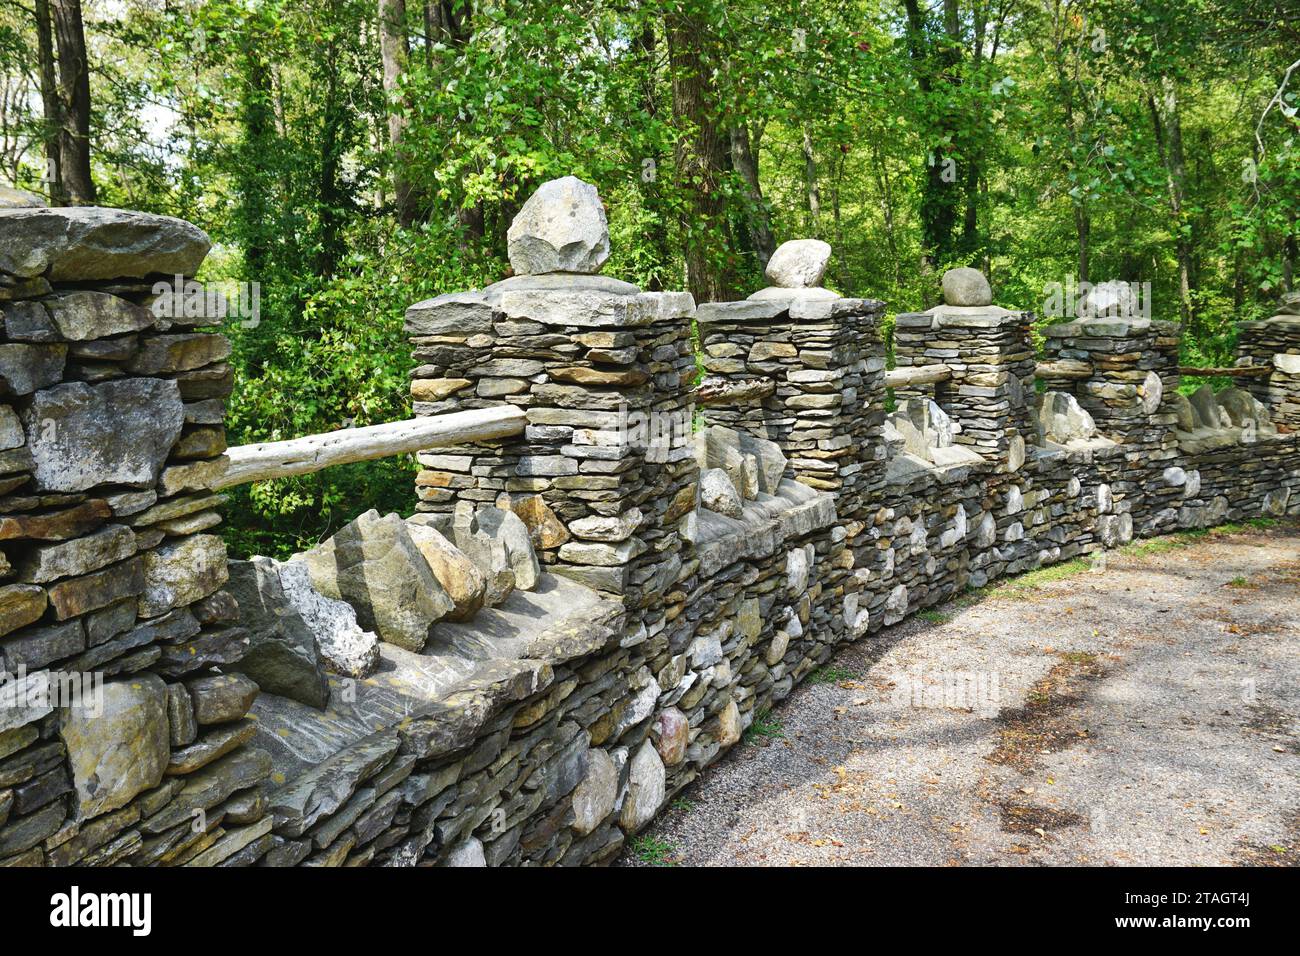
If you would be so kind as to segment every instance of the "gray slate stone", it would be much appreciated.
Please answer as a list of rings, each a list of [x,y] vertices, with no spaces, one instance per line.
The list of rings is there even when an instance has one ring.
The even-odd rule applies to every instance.
[[[162,465],[181,432],[184,411],[176,382],[144,378],[112,381],[95,386],[72,382],[38,392],[24,417],[39,490],[77,492],[108,482],[146,488],[157,481]]]
[[[249,648],[233,668],[248,676],[265,692],[281,695],[317,708],[324,708],[330,691],[314,635],[285,596],[274,561],[263,557],[257,557],[249,561],[230,561],[230,577],[227,588],[239,603],[242,626],[250,632]],[[190,684],[191,696],[195,687]]]
[[[77,819],[84,820],[122,807],[138,794],[157,786],[162,779],[170,755],[166,684],[153,674],[136,674],[128,680],[107,682],[104,686],[102,714],[83,706],[64,708],[61,713],[60,735],[66,747],[75,789],[74,812]]]
[[[192,224],[173,218],[99,207],[69,207],[53,209],[0,209],[0,271],[23,277],[45,275],[51,282],[145,277],[154,274],[193,275],[211,247],[207,235]]]
[[[52,296],[41,301],[62,338],[72,341],[89,341],[120,334],[139,331],[153,325],[156,319],[151,311],[119,297],[96,291],[75,291]]]

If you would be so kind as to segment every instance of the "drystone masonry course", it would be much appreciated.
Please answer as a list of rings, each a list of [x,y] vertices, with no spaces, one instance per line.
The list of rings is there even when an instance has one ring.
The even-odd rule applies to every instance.
[[[270,757],[248,744],[254,727],[244,716],[258,687],[250,681],[212,717],[214,699],[223,694],[215,669],[238,659],[249,641],[222,589],[228,574],[225,547],[217,530],[223,498],[206,492],[207,478],[225,463],[224,401],[231,388],[228,341],[199,318],[161,319],[152,308],[157,280],[192,277],[209,249],[203,232],[179,220],[111,209],[0,209],[0,681],[0,865],[213,864],[234,859],[270,829],[258,788],[270,775]]]
[[[880,302],[843,298],[817,285],[831,251],[809,242],[786,249],[766,288],[744,302],[696,305],[683,293],[652,294],[598,273],[609,243],[595,191],[576,180],[540,193],[512,233],[522,273],[488,288],[414,304],[405,317],[415,356],[411,389],[416,415],[514,404],[528,423],[517,437],[421,453],[413,518],[366,513],[318,548],[280,564],[261,557],[228,566],[214,528],[220,501],[188,467],[220,468],[222,343],[101,303],[56,321],[70,293],[95,292],[147,309],[153,253],[172,270],[187,229],[131,213],[118,256],[104,227],[25,225],[10,237],[0,211],[0,304],[7,319],[1,353],[0,654],[22,677],[0,687],[0,863],[12,865],[447,866],[603,864],[840,646],[873,637],[916,611],[1005,575],[1111,548],[1139,535],[1249,518],[1300,514],[1300,448],[1270,391],[1177,394],[1176,329],[1099,319],[1049,330],[1047,355],[1092,364],[1094,376],[1036,395],[1028,314],[994,307],[986,284],[963,272],[944,284],[954,302],[901,319],[895,341],[901,365],[949,365],[948,381],[901,391],[887,416]],[[106,674],[96,716],[34,694],[77,669]],[[698,321],[710,404],[695,406],[691,321]],[[55,270],[89,262],[85,282]],[[1259,347],[1294,355],[1280,335]]]

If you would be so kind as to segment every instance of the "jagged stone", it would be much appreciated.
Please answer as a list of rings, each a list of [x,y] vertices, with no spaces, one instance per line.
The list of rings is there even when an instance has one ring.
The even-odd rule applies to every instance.
[[[250,561],[230,561],[228,590],[239,604],[241,626],[249,632],[249,646],[233,668],[250,678],[251,682],[232,685],[235,689],[249,689],[250,685],[321,709],[327,704],[329,695],[328,683],[314,634],[285,595],[275,562],[265,557],[255,557]],[[195,685],[190,683],[191,696]]]
[[[486,598],[487,583],[483,573],[473,562],[434,527],[419,520],[419,515],[408,522],[412,537],[435,577],[454,603],[454,608],[447,616],[448,620],[463,621],[470,620],[482,607]]]
[[[630,759],[627,790],[620,816],[620,824],[627,833],[635,833],[651,821],[665,800],[666,792],[666,777],[664,764],[651,742],[647,739]]]
[[[507,233],[509,259],[516,274],[538,274],[558,272],[597,273],[609,255],[609,232],[604,209],[595,187],[572,176],[546,182],[527,200],[513,221]]]
[[[303,559],[307,564],[313,586],[326,597],[346,601],[356,609],[358,622],[364,629],[374,631],[382,640],[417,652],[423,649],[432,635],[433,626],[455,608],[454,603],[432,572],[401,517],[394,514],[381,517],[376,510],[366,512],[321,545],[304,553]]]
[[[303,560],[276,563],[276,569],[286,598],[315,636],[320,656],[328,669],[351,678],[362,678],[373,672],[380,660],[379,638],[375,633],[363,630],[358,623],[355,610],[345,601],[328,598],[312,586],[309,569]]]
[[[456,509],[453,527],[457,547],[464,552],[482,569],[493,567],[492,548],[487,542],[499,544],[514,575],[514,586],[522,590],[533,590],[539,581],[540,568],[527,528],[518,516],[498,508],[474,508],[467,502],[460,502]]]
[[[743,514],[742,499],[725,471],[720,468],[708,468],[700,474],[700,499],[702,506],[713,512],[734,518],[740,518]]]
[[[504,494],[499,496],[496,503],[498,507],[511,511],[521,519],[527,528],[535,548],[550,549],[558,547],[569,540],[570,533],[541,495],[518,495]]]

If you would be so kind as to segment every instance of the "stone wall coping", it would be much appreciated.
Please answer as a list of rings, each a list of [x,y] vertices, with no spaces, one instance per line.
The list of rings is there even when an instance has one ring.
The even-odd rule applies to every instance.
[[[701,574],[708,576],[740,560],[771,556],[785,543],[830,526],[837,520],[835,496],[789,479],[783,479],[775,495],[760,494],[756,499],[743,501],[741,518],[732,518],[700,508],[697,513],[698,531],[694,541]]]
[[[761,322],[779,321],[783,319],[821,321],[855,315],[871,314],[883,311],[885,304],[881,300],[870,299],[807,295],[808,290],[791,289],[789,297],[757,299],[700,304],[696,312],[696,320],[701,324]]]
[[[900,313],[896,318],[896,326],[904,328],[997,328],[1016,325],[1022,322],[1029,313],[1022,311],[1014,311],[998,306],[953,306],[942,304],[920,313]]]

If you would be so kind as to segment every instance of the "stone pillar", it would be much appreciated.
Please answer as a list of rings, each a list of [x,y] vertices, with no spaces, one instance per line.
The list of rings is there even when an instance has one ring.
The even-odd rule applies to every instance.
[[[1028,398],[1032,393],[1036,365],[1029,337],[1032,313],[1007,310],[992,304],[992,294],[985,276],[973,269],[954,269],[944,276],[945,303],[922,313],[903,313],[897,317],[894,334],[895,363],[898,368],[942,364],[952,368],[952,378],[934,385],[933,399],[959,427],[954,440],[971,448],[1002,472],[1018,472],[1025,460],[1026,444],[1033,434]],[[900,400],[924,395],[924,387],[897,391]]]
[[[726,425],[778,443],[788,459],[792,477],[808,486],[838,494],[840,515],[856,514],[863,502],[883,481],[884,356],[877,325],[885,305],[877,300],[845,298],[819,286],[831,248],[818,240],[798,240],[782,244],[768,266],[768,277],[774,284],[742,301],[702,305],[697,312],[706,378],[703,387],[720,391],[728,400],[706,406],[705,415],[711,424]]]
[[[1178,418],[1172,403],[1180,382],[1178,370],[1179,325],[1140,318],[1091,318],[1046,327],[1044,353],[1047,360],[1078,360],[1090,363],[1095,371],[1091,378],[1070,381],[1059,388],[1070,391],[1093,419],[1100,434],[1119,443],[1123,461],[1110,487],[1116,501],[1131,498],[1127,507],[1135,514],[1176,516],[1176,506],[1182,489],[1158,478],[1179,455],[1175,429]],[[1138,529],[1146,534],[1160,529],[1149,524]]]
[[[417,416],[511,403],[526,411],[528,424],[524,435],[488,444],[441,449],[421,455],[417,488],[422,512],[495,505],[512,509],[526,521],[546,569],[622,597],[629,607],[660,605],[682,566],[678,527],[695,509],[697,470],[690,445],[694,370],[689,321],[695,305],[687,293],[646,293],[628,283],[594,274],[609,254],[604,211],[594,188],[570,176],[546,184],[525,204],[510,231],[510,256],[516,275],[480,291],[442,296],[410,307],[405,320],[418,364],[411,383]]]
[[[1241,323],[1237,349],[1237,364],[1263,366],[1271,369],[1268,376],[1237,379],[1236,385],[1250,393],[1270,410],[1272,422],[1300,432],[1300,294],[1292,293],[1283,301],[1282,313],[1268,320]]]
[[[235,719],[258,689],[240,677],[204,677],[209,667],[236,662],[248,645],[234,601],[221,589],[228,575],[225,546],[215,529],[223,497],[206,490],[225,462],[224,402],[233,385],[226,337],[200,328],[217,324],[206,295],[174,284],[195,274],[210,244],[200,229],[179,220],[111,209],[30,207],[0,211],[0,656],[0,755],[6,767],[31,770],[0,807],[0,864],[147,864],[182,853],[209,835],[192,831],[190,810],[173,799],[189,774],[227,753],[227,793],[250,793],[270,774],[270,760],[262,751],[236,750],[253,728],[208,730],[204,714],[216,698]],[[93,688],[102,680],[103,711],[95,712]]]

